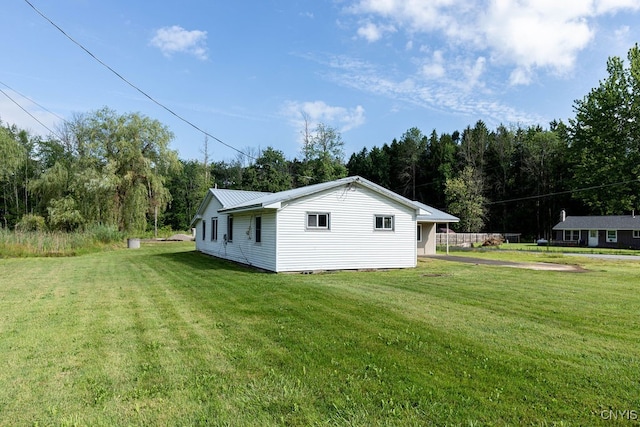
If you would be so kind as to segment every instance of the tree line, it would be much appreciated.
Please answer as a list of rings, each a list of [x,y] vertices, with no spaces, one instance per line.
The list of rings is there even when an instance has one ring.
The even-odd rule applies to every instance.
[[[0,226],[5,228],[74,230],[92,224],[105,224],[130,233],[170,226],[174,230],[186,230],[208,188],[213,187],[274,192],[358,174],[406,197],[437,207],[460,217],[459,231],[517,232],[529,237],[548,237],[563,208],[571,214],[625,214],[636,208],[640,191],[640,51],[637,44],[629,50],[626,61],[614,56],[607,61],[608,76],[581,99],[574,101],[575,116],[566,123],[556,120],[545,126],[498,126],[491,130],[481,120],[460,131],[424,134],[417,126],[379,147],[364,148],[345,159],[343,138],[336,129],[321,123],[311,130],[306,116],[301,134],[303,144],[298,157],[288,160],[282,152],[270,146],[263,150],[247,147],[231,161],[209,161],[206,138],[203,160],[183,160],[168,146],[174,137],[170,130],[159,122],[136,113],[120,114],[107,108],[76,116],[63,124],[57,134],[44,138],[0,122]]]

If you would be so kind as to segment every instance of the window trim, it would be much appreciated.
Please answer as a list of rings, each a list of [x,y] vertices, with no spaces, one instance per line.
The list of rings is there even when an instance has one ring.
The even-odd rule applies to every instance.
[[[606,230],[606,242],[609,243],[617,243],[618,239],[618,230]],[[610,233],[613,233],[613,237],[610,237]]]
[[[256,216],[255,219],[255,223],[254,242],[259,245],[262,241],[262,217],[260,216]]]
[[[564,230],[563,231],[563,241],[579,242],[581,234],[581,230],[577,229],[566,229]],[[577,236],[577,238],[573,239],[574,236]],[[568,234],[570,238],[567,238]]]
[[[395,231],[395,219],[394,215],[374,214],[374,231]],[[378,227],[378,220],[381,219],[381,227]],[[387,221],[385,220],[389,220],[389,225],[387,228]]]
[[[218,228],[219,224],[218,217],[212,217],[211,220],[211,241],[216,242],[218,239]]]
[[[227,232],[226,236],[227,236],[226,242],[233,242],[233,217],[234,216],[230,215],[227,218]]]
[[[305,219],[306,219],[305,224],[305,229],[313,231],[329,231],[331,227],[330,228],[331,223],[330,212],[306,212]],[[324,226],[319,225],[321,221],[319,220],[322,216],[326,217],[326,225]],[[309,220],[311,217],[315,217],[315,225],[311,225]]]
[[[633,230],[632,233],[632,237],[638,239],[640,239],[640,230]]]

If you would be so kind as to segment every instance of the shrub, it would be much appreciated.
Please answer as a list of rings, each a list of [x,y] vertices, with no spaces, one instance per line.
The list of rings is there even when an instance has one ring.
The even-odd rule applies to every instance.
[[[49,216],[49,223],[52,229],[63,231],[73,231],[77,229],[82,225],[83,221],[82,215],[80,213],[75,207],[75,202],[73,198],[69,196],[63,198],[51,200],[49,207],[47,208]]]
[[[21,219],[16,225],[16,230],[24,232],[33,231],[41,231],[45,230],[46,226],[45,218],[41,216],[32,214],[25,214]]]
[[[121,241],[124,239],[124,234],[118,230],[117,226],[112,226],[100,224],[96,224],[87,228],[85,232],[93,236],[93,241],[106,244]]]

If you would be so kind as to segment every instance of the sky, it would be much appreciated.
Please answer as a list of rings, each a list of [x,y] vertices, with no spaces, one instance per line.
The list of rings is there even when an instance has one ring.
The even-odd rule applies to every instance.
[[[607,76],[606,63],[610,56],[625,58],[629,49],[640,40],[640,0],[193,0],[144,2],[127,0],[3,0],[0,17],[0,120],[44,137],[59,131],[64,121],[107,107],[120,114],[137,113],[162,122],[174,135],[171,146],[183,160],[204,160],[205,146],[210,161],[233,161],[242,153],[253,155],[269,146],[282,151],[287,159],[299,158],[305,118],[312,129],[320,122],[339,131],[344,142],[345,160],[354,152],[392,142],[414,126],[425,134],[461,132],[481,119],[488,127],[541,125],[545,129],[552,120],[567,121],[574,116],[574,101],[583,98]]]

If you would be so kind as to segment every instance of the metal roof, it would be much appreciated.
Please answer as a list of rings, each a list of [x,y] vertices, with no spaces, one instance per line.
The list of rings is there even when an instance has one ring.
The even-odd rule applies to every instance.
[[[284,202],[345,185],[359,185],[368,188],[416,211],[418,221],[441,222],[458,222],[459,218],[419,202],[413,201],[359,176],[353,176],[331,181],[274,193],[223,189],[210,189],[205,197],[192,221],[192,225],[200,218],[213,196],[222,204],[221,212],[234,212],[268,208],[276,208]]]
[[[640,230],[640,216],[630,215],[621,215],[619,216],[567,216],[565,220],[553,227],[553,230],[585,230],[589,229],[606,230]]]
[[[361,185],[386,196],[413,209],[418,209],[414,202],[387,189],[359,176],[352,176],[336,180],[269,194],[231,206],[221,209],[221,211],[231,211],[262,208],[272,205],[284,202],[345,185],[352,184]]]
[[[244,204],[250,201],[266,196],[271,195],[272,193],[253,191],[223,189],[209,189],[213,196],[215,196],[222,205],[224,209]]]
[[[413,203],[419,207],[420,211],[417,217],[417,221],[439,222],[448,223],[456,223],[460,221],[459,218],[420,202],[414,201]]]

